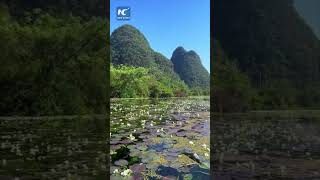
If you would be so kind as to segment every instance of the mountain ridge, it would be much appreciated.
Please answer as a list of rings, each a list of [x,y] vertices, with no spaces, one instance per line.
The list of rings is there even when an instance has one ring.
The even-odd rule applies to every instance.
[[[173,63],[173,58],[169,59],[159,52],[157,52],[151,48],[147,38],[143,34],[143,33],[133,26],[127,24],[119,27],[112,32],[110,41],[111,43],[111,62],[115,65],[126,65],[138,67],[157,67],[162,71],[169,74],[173,77],[178,77],[182,80],[191,88],[209,88],[209,83],[206,84],[202,82],[200,83],[190,83],[190,81],[186,81],[186,79],[194,79],[199,80],[199,78],[192,77],[188,78],[189,74],[185,73],[177,72],[177,66],[182,64]],[[194,60],[196,67],[201,69],[192,74],[192,76],[197,76],[197,72],[203,73],[206,75],[200,75],[200,80],[205,77],[204,81],[209,82],[209,74],[203,66],[201,60],[199,56],[195,51],[191,50],[192,51],[188,51],[188,60]],[[176,48],[184,51],[186,50],[180,46]],[[193,71],[192,67],[188,67],[188,71]],[[188,63],[185,63],[181,65],[188,65]],[[171,55],[174,56],[175,51]]]

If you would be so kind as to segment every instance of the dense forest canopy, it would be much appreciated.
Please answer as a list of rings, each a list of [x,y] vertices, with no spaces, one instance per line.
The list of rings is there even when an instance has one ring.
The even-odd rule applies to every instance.
[[[106,97],[108,77],[107,69],[108,65],[108,50],[107,46],[108,28],[108,24],[101,14],[98,13],[101,6],[93,6],[99,1],[25,1],[11,0],[0,3],[0,45],[1,61],[0,74],[0,115],[49,115],[105,113],[106,109]],[[66,5],[70,2],[79,3],[78,6],[74,5]],[[76,7],[86,7],[83,9]],[[89,6],[82,6],[85,4]]]
[[[240,1],[230,0],[225,0],[221,1],[214,1],[213,22],[214,31],[213,36],[221,45],[221,49],[228,55],[227,61],[236,65],[241,74],[248,77],[251,85],[255,91],[250,96],[250,109],[277,109],[300,108],[316,108],[320,106],[319,102],[320,66],[320,42],[311,29],[304,21],[296,11],[291,0],[271,0],[267,1],[245,0]],[[234,96],[234,92],[230,92],[230,96]]]
[[[57,15],[62,16],[70,15],[83,17],[90,18],[94,16],[99,17],[106,17],[109,11],[106,7],[108,1],[102,0],[4,0],[4,4],[5,4],[9,7],[11,15],[15,17],[21,17],[25,16],[25,14],[30,12],[36,9],[41,10],[44,12]]]
[[[125,25],[118,28],[112,33],[110,38],[112,62],[114,64],[124,64],[132,66],[143,67],[150,67],[154,60],[152,56],[153,52],[149,45],[148,41],[140,31],[132,26],[128,25]]]

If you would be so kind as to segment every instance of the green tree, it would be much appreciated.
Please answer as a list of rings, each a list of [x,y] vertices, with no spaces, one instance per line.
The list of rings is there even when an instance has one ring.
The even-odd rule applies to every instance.
[[[0,68],[0,84],[1,88],[0,97],[0,111],[1,115],[45,115],[68,114],[80,114],[101,113],[105,113],[106,92],[107,74],[106,69],[108,61],[106,61],[107,53],[106,38],[108,33],[105,28],[107,25],[104,19],[98,18],[93,18],[87,21],[83,21],[78,17],[70,16],[58,18],[45,14],[37,14],[32,21],[17,22],[13,19],[6,21],[0,21],[0,52],[2,55],[0,59],[2,65]]]
[[[131,98],[142,97],[148,97],[149,95],[149,90],[148,83],[151,79],[151,78],[148,74],[148,69],[147,69],[140,67],[119,66],[115,68],[115,67],[111,65],[110,73],[111,91],[111,97]]]

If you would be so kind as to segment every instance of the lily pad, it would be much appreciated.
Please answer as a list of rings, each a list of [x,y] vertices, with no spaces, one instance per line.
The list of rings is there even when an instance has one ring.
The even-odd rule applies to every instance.
[[[161,152],[164,151],[164,150],[169,148],[170,146],[168,144],[162,143],[158,143],[156,144],[150,145],[148,146],[148,150],[152,150],[150,149],[157,151],[157,152]]]
[[[124,166],[128,165],[128,161],[123,159],[121,159],[114,162],[114,164],[118,166]]]
[[[140,173],[146,170],[146,165],[144,164],[135,164],[131,166],[130,165],[130,169],[134,172],[132,173]]]
[[[171,176],[178,177],[180,174],[178,170],[174,168],[170,167],[163,166],[159,166],[159,167],[156,172],[158,174],[165,177],[167,176]]]
[[[176,136],[181,137],[186,137],[187,135],[188,134],[184,131],[179,131],[181,132],[177,132],[176,135]]]

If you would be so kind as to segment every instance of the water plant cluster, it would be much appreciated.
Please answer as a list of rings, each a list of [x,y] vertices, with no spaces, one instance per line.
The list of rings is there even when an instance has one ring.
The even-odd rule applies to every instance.
[[[110,170],[112,179],[160,179],[164,178],[185,179],[210,179],[209,172],[210,164],[209,166],[210,152],[209,137],[210,129],[209,120],[210,116],[209,109],[209,99],[195,98],[185,98],[183,99],[177,98],[175,99],[149,100],[145,99],[114,100],[111,104],[111,134],[110,143],[111,165]]]

